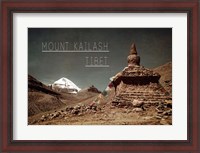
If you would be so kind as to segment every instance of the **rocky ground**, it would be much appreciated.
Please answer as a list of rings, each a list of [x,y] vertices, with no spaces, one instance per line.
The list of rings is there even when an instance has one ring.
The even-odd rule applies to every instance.
[[[112,106],[111,104],[99,105],[93,103],[93,105],[88,105],[79,103],[73,106],[69,106],[56,110],[42,113],[32,116],[30,116],[28,121],[30,125],[172,125],[172,105],[171,101],[166,101],[165,103],[145,104],[146,103],[137,102],[131,105],[119,106]]]

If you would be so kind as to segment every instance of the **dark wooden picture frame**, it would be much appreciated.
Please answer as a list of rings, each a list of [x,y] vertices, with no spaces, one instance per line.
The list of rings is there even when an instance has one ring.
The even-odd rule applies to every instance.
[[[199,57],[199,19],[200,17],[199,12],[200,0],[127,0],[123,1],[117,0],[116,1],[112,0],[64,0],[28,0],[30,1],[22,0],[5,0],[1,2],[1,47],[0,51],[1,55],[0,71],[1,69],[0,82],[0,117],[1,123],[0,130],[1,152],[142,152],[158,152],[173,153],[177,152],[186,153],[200,153],[200,108],[198,91],[199,83],[199,67],[198,63]],[[187,140],[183,141],[167,140],[159,140],[149,141],[145,140],[141,141],[135,140],[98,140],[100,141],[89,140],[85,141],[77,140],[69,141],[71,140],[64,141],[56,140],[52,141],[48,140],[37,140],[33,141],[23,140],[13,140],[12,134],[13,128],[12,119],[13,121],[13,114],[12,110],[13,104],[13,61],[13,24],[12,17],[15,12],[21,13],[56,13],[61,12],[70,13],[74,12],[87,13],[102,13],[106,12],[117,13],[117,12],[124,13],[187,13],[188,19],[188,61],[187,65],[188,69],[187,73],[188,81],[188,97],[187,101],[188,115],[188,135]]]

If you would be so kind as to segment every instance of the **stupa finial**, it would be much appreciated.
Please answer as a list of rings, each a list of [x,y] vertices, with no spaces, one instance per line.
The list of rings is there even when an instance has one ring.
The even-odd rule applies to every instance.
[[[130,51],[129,55],[127,59],[128,63],[128,66],[131,66],[140,65],[140,57],[141,56],[137,55],[137,51],[135,43],[132,43],[131,48],[130,46]]]
[[[137,51],[135,43],[132,43],[130,50],[130,55],[133,54],[137,54]]]

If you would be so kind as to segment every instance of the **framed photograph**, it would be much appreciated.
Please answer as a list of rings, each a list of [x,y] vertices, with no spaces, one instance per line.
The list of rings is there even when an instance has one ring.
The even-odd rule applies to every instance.
[[[70,0],[62,1],[40,0],[42,1],[6,0],[1,2],[1,78],[1,101],[0,105],[1,111],[1,152],[134,152],[187,153],[185,152],[196,153],[200,152],[200,130],[199,85],[199,43],[199,8],[200,4],[198,0],[161,0],[139,1],[135,0],[119,1],[110,0],[106,1]]]

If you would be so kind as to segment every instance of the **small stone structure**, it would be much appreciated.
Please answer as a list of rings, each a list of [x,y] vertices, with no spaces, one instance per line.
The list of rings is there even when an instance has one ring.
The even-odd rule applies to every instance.
[[[127,59],[128,63],[128,67],[126,67],[114,77],[113,78],[113,83],[116,89],[116,93],[112,101],[112,105],[117,106],[125,106],[134,105],[134,103],[159,103],[164,102],[167,100],[171,99],[168,92],[161,86],[159,82],[160,76],[158,73],[153,72],[153,71],[142,66],[140,66],[140,57],[137,53],[136,46],[133,42],[130,49],[130,53]]]

